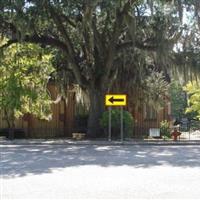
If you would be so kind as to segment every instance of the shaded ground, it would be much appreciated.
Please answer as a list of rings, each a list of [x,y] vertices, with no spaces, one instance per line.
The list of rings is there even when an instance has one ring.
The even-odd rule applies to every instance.
[[[154,198],[199,198],[200,194],[200,146],[121,146],[71,145],[67,146],[63,145],[47,145],[23,146],[15,145],[7,147],[1,145],[1,168],[2,198],[63,198],[129,198],[140,197],[145,198],[149,197]]]

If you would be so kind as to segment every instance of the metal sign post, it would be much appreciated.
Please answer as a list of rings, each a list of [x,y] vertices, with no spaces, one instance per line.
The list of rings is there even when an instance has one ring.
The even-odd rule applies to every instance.
[[[124,134],[123,117],[123,107],[126,106],[127,106],[127,95],[125,94],[106,94],[105,97],[105,106],[109,107],[108,108],[109,113],[108,122],[108,141],[111,141],[112,133],[111,134],[112,128],[112,115],[111,111],[113,106],[121,107],[120,118],[120,132],[121,142],[123,142],[124,138]]]
[[[124,139],[124,135],[123,124],[123,108],[121,105],[121,121],[120,119],[121,123],[120,122],[121,126],[120,129],[121,135],[121,141],[122,143]]]
[[[111,130],[112,124],[111,111],[111,107],[107,108],[109,109],[109,120],[108,133],[108,141],[111,141]]]

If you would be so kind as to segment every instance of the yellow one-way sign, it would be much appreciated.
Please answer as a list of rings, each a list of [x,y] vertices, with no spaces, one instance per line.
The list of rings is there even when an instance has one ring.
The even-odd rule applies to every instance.
[[[108,106],[126,106],[127,104],[127,95],[123,94],[109,94],[105,95],[105,105]]]

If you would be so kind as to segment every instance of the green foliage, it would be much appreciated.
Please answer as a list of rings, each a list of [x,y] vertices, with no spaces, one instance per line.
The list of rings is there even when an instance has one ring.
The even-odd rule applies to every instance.
[[[184,88],[184,89],[187,93],[189,97],[188,101],[188,105],[189,105],[186,110],[186,113],[196,112],[197,114],[197,118],[200,119],[200,87],[198,82],[189,82]]]
[[[112,111],[111,109],[111,115],[112,123],[111,129],[112,127],[112,136],[116,137],[119,136],[120,132],[120,127],[121,111],[117,109],[113,109]],[[131,137],[133,132],[133,128],[134,122],[132,115],[127,111],[123,111],[123,121],[125,137]],[[105,111],[107,112],[104,112],[101,119],[100,118],[100,123],[102,128],[106,129],[106,131],[108,130],[109,122],[109,111]]]
[[[150,104],[156,110],[158,110],[165,105],[164,99],[167,95],[168,96],[169,87],[169,83],[165,80],[165,77],[163,72],[159,72],[154,69],[150,69],[149,72],[148,76],[146,76],[142,83],[144,94],[143,96],[146,98],[146,102]]]
[[[52,55],[47,52],[43,49],[37,45],[31,44],[14,44],[6,49],[3,54],[0,61],[0,110],[5,113],[5,117],[7,117],[7,121],[14,121],[14,118],[18,118],[22,116],[27,113],[30,113],[41,119],[49,119],[51,112],[51,99],[48,93],[47,89],[47,85],[49,78],[49,76],[53,69],[51,62]]]
[[[179,82],[173,81],[170,86],[170,98],[171,102],[172,116],[179,119],[183,117],[185,117],[185,110],[187,106],[187,101],[186,94],[183,89],[183,88]]]
[[[190,126],[190,130],[193,131],[200,130],[200,120],[198,119],[196,120],[191,120]]]
[[[166,120],[162,121],[160,123],[160,131],[161,135],[165,137],[170,138],[170,125],[168,121]]]
[[[183,20],[183,10],[190,10],[190,18],[198,18],[199,8],[196,4],[197,1],[187,1],[141,0],[137,1],[123,0],[57,0],[53,1],[43,0],[20,0],[4,1],[0,1],[0,34],[8,36],[11,42],[22,41],[50,45],[57,48],[63,52],[60,77],[62,83],[66,81],[66,76],[71,75],[70,83],[79,84],[80,87],[89,93],[96,91],[104,93],[113,86],[114,81],[126,76],[126,74],[130,75],[129,82],[125,77],[125,82],[132,86],[134,90],[137,88],[145,90],[145,88],[138,86],[138,78],[143,80],[147,77],[142,75],[146,73],[145,66],[155,66],[159,71],[163,70],[166,76],[173,67],[179,65],[183,68],[190,54],[194,55],[194,49],[197,53],[191,60],[190,65],[186,65],[186,69],[191,69],[189,66],[193,65],[194,61],[198,64],[196,57],[199,53],[195,47],[199,47],[197,38],[198,31],[185,26]],[[157,101],[163,98],[161,94],[164,90],[162,86],[165,86],[163,79],[157,79],[156,76],[147,80],[147,86],[151,86],[150,89],[146,86],[146,91],[151,93],[151,100],[157,109]],[[173,52],[175,43],[184,49]],[[128,67],[127,71],[123,73],[118,72],[120,67]],[[126,64],[122,55],[124,51],[127,56]],[[133,78],[131,71],[133,71],[135,80],[134,85],[132,82]],[[138,53],[145,56],[138,59]],[[193,27],[197,26],[197,23],[192,22]],[[120,90],[128,89],[122,86]],[[154,90],[153,79],[156,86]],[[177,55],[182,55],[180,60]],[[187,53],[187,57],[181,53]],[[69,73],[62,73],[67,70]],[[90,93],[90,98],[94,95]]]

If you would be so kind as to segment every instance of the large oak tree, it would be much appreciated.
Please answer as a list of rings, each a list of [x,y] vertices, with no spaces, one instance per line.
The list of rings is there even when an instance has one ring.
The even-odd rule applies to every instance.
[[[95,136],[99,129],[99,119],[104,109],[104,95],[111,87],[119,63],[126,51],[129,51],[129,55],[138,55],[134,53],[141,50],[140,54],[147,51],[152,53],[150,57],[157,55],[156,60],[158,66],[165,66],[166,57],[166,52],[172,52],[173,46],[181,36],[180,28],[181,22],[177,22],[177,17],[181,21],[183,12],[181,1],[175,1],[176,11],[172,11],[171,16],[165,12],[164,4],[172,1],[160,1],[114,0],[25,0],[13,0],[11,1],[5,1],[0,3],[0,8],[1,32],[11,39],[5,46],[8,46],[13,43],[23,41],[34,43],[38,43],[51,46],[61,50],[65,61],[64,69],[72,72],[76,83],[84,90],[88,93],[90,101],[90,107],[88,125],[88,132],[89,136]],[[175,15],[179,13],[178,17]]]

